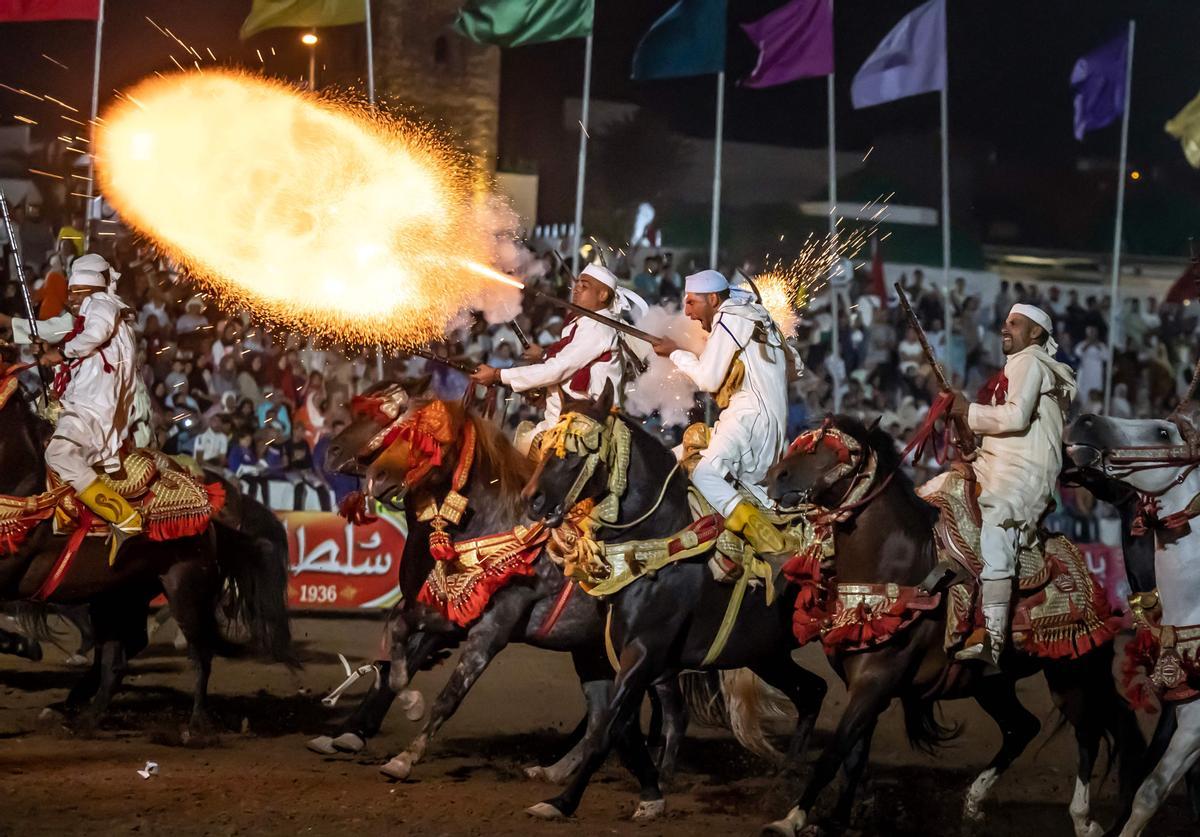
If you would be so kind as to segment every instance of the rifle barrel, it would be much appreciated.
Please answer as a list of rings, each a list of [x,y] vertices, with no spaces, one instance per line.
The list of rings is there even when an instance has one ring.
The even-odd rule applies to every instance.
[[[648,333],[626,323],[540,291],[536,291],[535,295],[558,307],[599,322],[612,328],[617,331],[644,341],[652,345],[657,345],[662,342],[662,338]]]

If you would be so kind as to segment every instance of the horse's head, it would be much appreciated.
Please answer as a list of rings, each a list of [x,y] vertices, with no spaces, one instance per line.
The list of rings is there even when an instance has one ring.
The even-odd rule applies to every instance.
[[[351,422],[330,440],[325,456],[324,466],[327,470],[363,477],[367,465],[382,451],[387,432],[407,411],[412,401],[425,391],[430,381],[429,375],[418,379],[378,383],[351,401]]]
[[[460,465],[469,469],[469,458],[476,442],[474,426],[462,405],[452,402],[434,400],[421,405],[413,405],[401,421],[388,429],[387,438],[365,469],[367,495],[397,507],[406,494],[415,489],[437,494],[444,485],[448,489],[453,486]],[[464,450],[468,451],[466,465],[462,464]]]
[[[577,503],[586,500],[596,500],[607,494],[612,472],[613,422],[620,421],[613,413],[615,394],[610,380],[598,400],[573,400],[562,394],[562,410],[559,422],[543,434],[539,462],[523,493],[528,515],[535,520],[544,520],[551,527],[560,526],[569,510]]]
[[[1168,420],[1144,420],[1120,419],[1085,413],[1068,427],[1064,438],[1067,456],[1076,467],[1122,481],[1142,492],[1159,492],[1170,486],[1182,470],[1200,459],[1200,452],[1184,419]]]
[[[785,509],[809,504],[829,507],[838,506],[850,491],[846,481],[855,479],[862,471],[870,449],[864,428],[842,417],[830,417],[819,427],[800,435],[792,444],[781,460],[768,471],[766,482],[769,497]]]

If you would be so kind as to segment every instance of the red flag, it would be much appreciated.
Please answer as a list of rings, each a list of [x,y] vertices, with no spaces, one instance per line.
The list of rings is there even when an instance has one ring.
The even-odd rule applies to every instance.
[[[870,275],[871,279],[871,292],[879,298],[881,305],[886,307],[888,300],[886,289],[881,248],[878,238],[874,238],[874,243]]]
[[[100,0],[0,0],[0,22],[19,22],[65,20],[96,20],[99,16]]]

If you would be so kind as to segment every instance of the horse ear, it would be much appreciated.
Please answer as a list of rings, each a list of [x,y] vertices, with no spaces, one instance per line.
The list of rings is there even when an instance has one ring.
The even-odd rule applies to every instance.
[[[597,402],[597,412],[599,416],[607,416],[612,410],[615,400],[615,388],[612,379],[606,379],[604,388]]]
[[[883,417],[880,413],[870,424],[867,428],[867,433],[870,434],[876,431],[880,427]]]

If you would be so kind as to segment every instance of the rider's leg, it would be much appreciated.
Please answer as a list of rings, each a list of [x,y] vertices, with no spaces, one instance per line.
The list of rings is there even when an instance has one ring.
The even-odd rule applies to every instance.
[[[971,645],[959,652],[957,658],[961,660],[983,660],[997,666],[1007,638],[1020,528],[1011,518],[1011,511],[1005,506],[987,506],[981,497],[982,524],[981,529],[981,557],[983,564],[981,575],[981,594],[985,633],[982,641]]]
[[[126,500],[98,479],[89,462],[89,449],[79,439],[86,438],[87,426],[80,420],[73,420],[73,414],[69,412],[63,415],[55,432],[47,446],[45,455],[47,464],[55,473],[75,490],[80,501],[99,517],[113,527],[114,538],[110,558],[111,564],[123,539],[141,532],[142,521],[139,513],[134,510]]]

